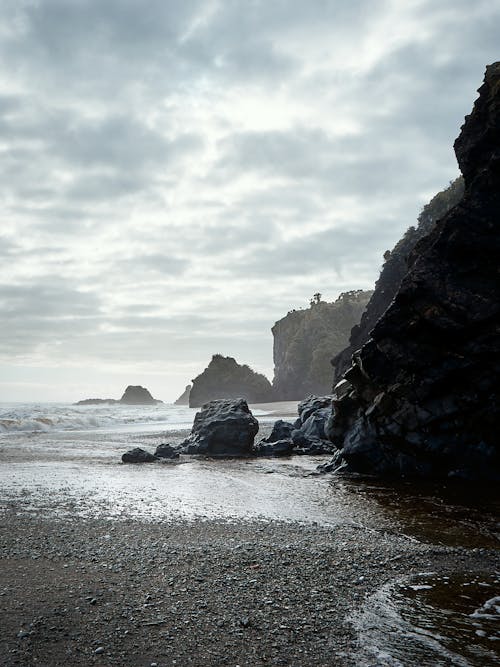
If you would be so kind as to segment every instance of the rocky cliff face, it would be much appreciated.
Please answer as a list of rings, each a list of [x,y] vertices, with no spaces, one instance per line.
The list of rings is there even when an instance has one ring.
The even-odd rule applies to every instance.
[[[358,323],[372,292],[360,290],[341,294],[334,303],[323,302],[313,303],[309,309],[293,311],[277,322],[272,329],[274,340],[273,354],[275,367],[275,376],[273,382],[276,400],[299,400],[310,394],[321,395],[331,393],[331,370],[330,359],[347,345],[350,332],[353,326]]]
[[[349,339],[349,345],[331,361],[334,368],[334,385],[340,380],[343,374],[351,364],[352,355],[368,340],[371,332],[377,322],[386,310],[394,298],[408,269],[407,260],[419,240],[431,232],[436,223],[440,219],[459,202],[463,195],[464,189],[463,177],[459,177],[444,190],[436,195],[422,210],[416,227],[410,227],[391,251],[387,251],[384,255],[385,261],[371,297],[361,318],[360,323],[353,327]]]
[[[345,374],[347,381],[336,390],[343,396],[334,402],[334,412],[328,428],[329,435],[352,470],[372,473],[500,480],[500,446],[498,435],[500,420],[499,382],[500,364],[500,304],[499,300],[500,214],[500,62],[487,67],[485,80],[471,115],[467,117],[454,147],[465,182],[465,193],[459,204],[446,214],[416,246],[409,258],[409,269],[392,303],[373,329],[370,339],[355,356],[353,365]]]
[[[243,398],[250,402],[257,403],[271,401],[273,396],[272,386],[265,376],[255,372],[249,366],[238,364],[233,358],[215,354],[206,369],[194,379],[189,398],[189,407],[199,407],[210,401],[217,399],[236,398]]]

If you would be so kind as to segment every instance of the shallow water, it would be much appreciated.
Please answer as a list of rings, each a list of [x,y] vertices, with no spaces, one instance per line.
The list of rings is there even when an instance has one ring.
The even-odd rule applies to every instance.
[[[359,636],[359,653],[357,662],[360,666],[375,665],[396,667],[413,664],[435,666],[456,665],[462,667],[482,667],[500,664],[500,573],[471,576],[463,573],[452,576],[442,576],[435,573],[423,573],[409,580],[391,583],[381,589],[368,599],[360,615],[353,620]]]

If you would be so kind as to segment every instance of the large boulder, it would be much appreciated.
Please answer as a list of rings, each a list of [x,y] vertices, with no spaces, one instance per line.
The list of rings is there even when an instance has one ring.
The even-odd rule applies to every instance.
[[[135,448],[130,450],[122,455],[122,463],[148,463],[157,461],[156,456],[147,451],[140,448]]]
[[[465,192],[462,200],[444,216],[416,246],[408,259],[408,269],[394,300],[371,332],[371,339],[353,356],[353,364],[344,375],[350,386],[334,403],[334,416],[327,429],[351,470],[386,475],[430,477],[454,477],[471,480],[500,481],[500,448],[498,436],[500,421],[500,302],[498,298],[500,243],[500,62],[487,67],[485,80],[471,115],[467,117],[455,145],[455,152],[464,177]]]
[[[245,399],[238,399],[225,399],[215,400],[203,405],[201,411],[196,414],[190,436],[182,444],[185,454],[200,454],[210,456],[251,456],[255,437],[259,428],[258,422],[252,414]]]

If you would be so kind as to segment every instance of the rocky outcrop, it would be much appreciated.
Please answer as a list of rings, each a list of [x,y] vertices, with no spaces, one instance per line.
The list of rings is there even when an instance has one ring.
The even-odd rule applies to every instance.
[[[122,463],[148,463],[157,461],[156,456],[147,451],[140,448],[135,448],[127,452],[122,455]]]
[[[189,383],[185,388],[184,392],[179,397],[175,402],[174,404],[177,405],[184,405],[189,406],[189,399],[192,386]]]
[[[227,398],[232,399],[241,397],[252,403],[258,403],[267,402],[273,399],[272,386],[265,376],[254,371],[249,366],[238,364],[234,358],[215,354],[207,368],[198,376],[194,379],[189,398],[189,407],[199,407],[210,401]]]
[[[88,405],[111,404],[142,405],[149,405],[162,404],[161,400],[154,399],[148,390],[141,386],[136,386],[128,385],[120,400],[110,399],[91,398],[78,401],[75,405]]]
[[[270,435],[260,441],[254,448],[254,453],[259,456],[289,456],[295,454],[332,454],[335,449],[325,435],[325,424],[331,413],[332,396],[317,397],[312,395],[297,405],[299,416],[294,424],[280,420],[276,421]]]
[[[141,386],[135,386],[129,385],[126,389],[120,400],[120,403],[130,405],[152,405],[162,403],[162,401],[153,398],[149,391],[145,388]]]
[[[204,405],[201,411],[196,414],[190,436],[182,443],[183,451],[187,454],[198,454],[215,457],[220,456],[251,456],[255,436],[259,428],[258,422],[252,414],[246,401],[241,398],[237,399],[215,400]]]
[[[116,404],[120,402],[119,400],[113,399],[90,398],[88,399],[84,399],[79,401],[74,405],[90,405],[111,404]]]
[[[309,309],[292,311],[274,325],[272,331],[274,339],[273,354],[275,369],[273,384],[276,400],[298,400],[310,394],[324,394],[330,392],[332,381],[331,358],[346,347],[352,327],[360,321],[361,315],[372,293],[360,290],[341,294],[335,302],[313,301]]]
[[[409,268],[393,301],[372,331],[370,340],[354,356],[353,364],[344,375],[349,385],[341,387],[343,395],[334,401],[334,413],[327,430],[351,470],[371,473],[429,477],[454,477],[478,480],[500,480],[500,448],[498,433],[500,422],[499,378],[500,370],[500,302],[498,297],[500,244],[500,62],[487,67],[485,79],[471,115],[467,117],[455,145],[455,152],[464,178],[465,193],[458,205],[451,209],[415,247],[409,258]]]
[[[459,177],[444,190],[436,195],[423,209],[418,218],[418,223],[416,227],[410,227],[392,250],[384,253],[384,263],[373,293],[367,304],[359,323],[355,325],[350,333],[349,343],[345,349],[332,359],[331,363],[334,367],[333,380],[334,385],[340,380],[343,374],[351,364],[352,355],[368,340],[371,332],[377,322],[386,310],[394,298],[408,269],[407,260],[419,240],[429,234],[439,220],[461,200],[464,190],[463,178]]]

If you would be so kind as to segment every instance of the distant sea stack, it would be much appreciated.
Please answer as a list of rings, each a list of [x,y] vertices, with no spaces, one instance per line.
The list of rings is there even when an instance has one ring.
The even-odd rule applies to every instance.
[[[368,341],[354,357],[353,364],[345,374],[346,381],[339,386],[328,434],[351,470],[389,475],[500,481],[500,444],[498,436],[500,424],[500,301],[498,297],[500,244],[500,66],[500,62],[488,67],[471,115],[467,116],[454,147],[465,185],[465,195],[414,248],[409,258],[409,268],[392,303],[375,326]]]
[[[210,401],[217,399],[242,398],[249,402],[258,403],[272,401],[273,392],[271,384],[265,376],[252,370],[249,366],[238,364],[234,358],[215,354],[207,367],[198,377],[194,378],[188,402],[190,407],[199,407]]]
[[[385,261],[379,277],[375,285],[375,289],[358,324],[351,331],[347,347],[331,361],[334,368],[333,385],[337,382],[351,364],[352,355],[368,340],[370,333],[395,296],[408,269],[407,259],[419,240],[430,233],[438,221],[461,200],[464,192],[464,183],[462,177],[458,177],[449,187],[437,194],[423,209],[418,219],[417,227],[410,227],[391,251],[387,250],[384,256]]]
[[[141,386],[135,386],[129,385],[125,390],[120,400],[111,399],[91,398],[82,400],[77,402],[76,405],[88,405],[111,404],[142,405],[153,405],[162,403],[161,400],[154,399],[148,390]]]
[[[190,384],[186,386],[184,391],[179,398],[175,401],[174,405],[189,405],[189,398],[192,386]]]
[[[359,323],[362,314],[373,292],[359,290],[340,294],[334,303],[322,302],[320,294],[316,295],[308,309],[292,311],[274,325],[272,331],[274,339],[273,354],[275,369],[273,384],[276,400],[300,400],[311,394],[322,395],[331,393],[332,381],[332,370],[330,360],[347,346],[352,328]]]
[[[158,404],[163,402],[160,400],[154,399],[149,391],[145,388],[141,386],[135,386],[129,385],[126,389],[120,400],[120,403],[131,405],[139,405]]]

